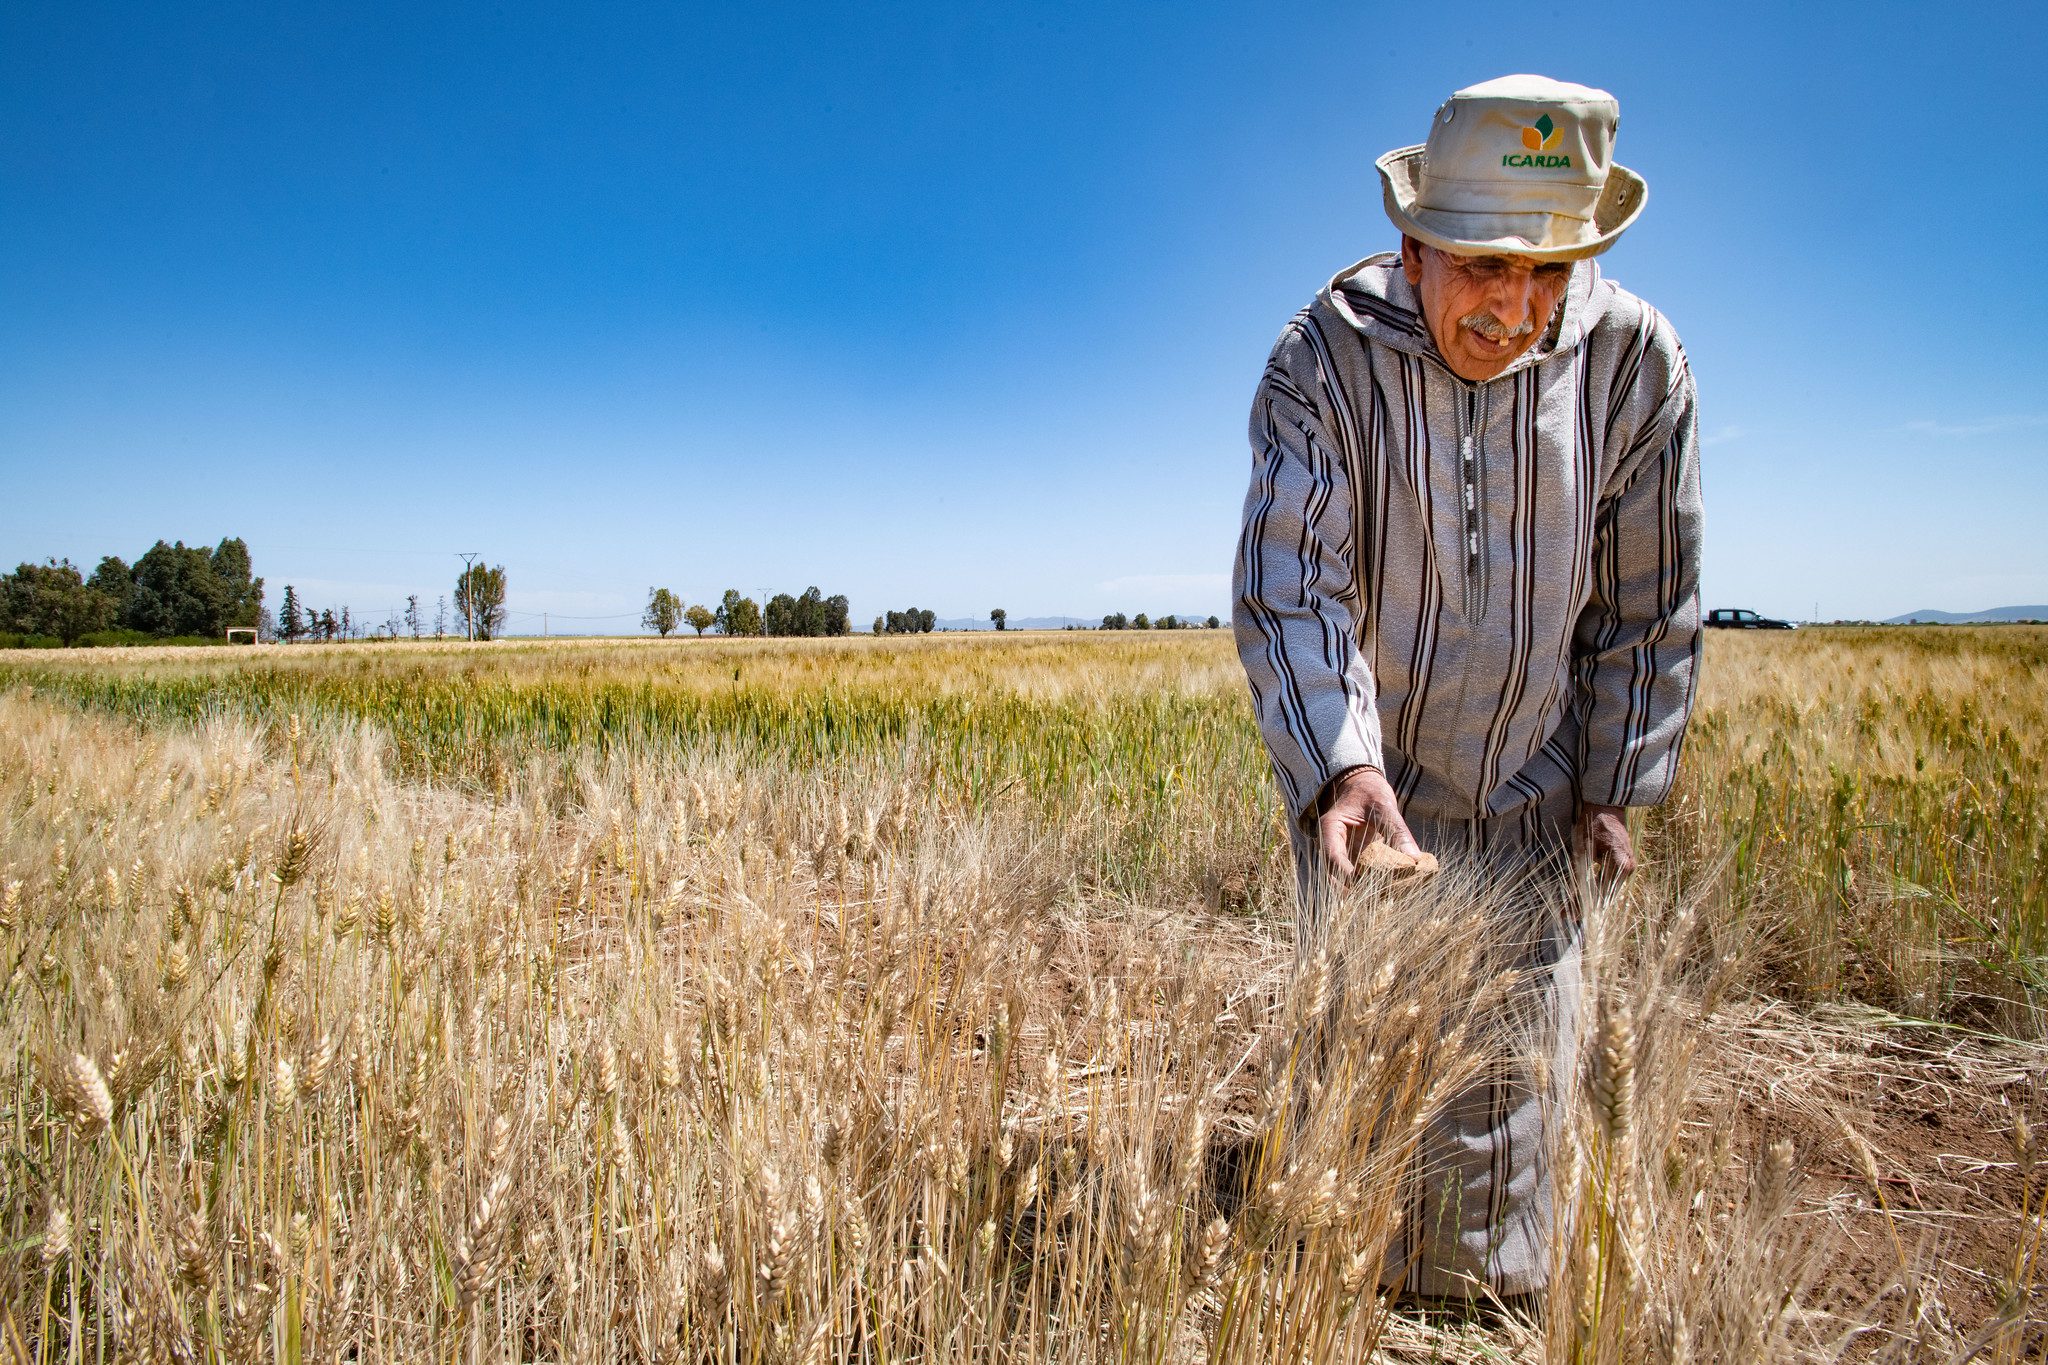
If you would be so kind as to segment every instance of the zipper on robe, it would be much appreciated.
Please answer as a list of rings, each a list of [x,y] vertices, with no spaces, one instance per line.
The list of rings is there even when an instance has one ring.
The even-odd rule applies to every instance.
[[[1464,402],[1459,429],[1463,513],[1462,517],[1463,613],[1468,621],[1477,619],[1479,612],[1482,575],[1481,538],[1477,509],[1478,473],[1478,390],[1476,386],[1464,385]]]

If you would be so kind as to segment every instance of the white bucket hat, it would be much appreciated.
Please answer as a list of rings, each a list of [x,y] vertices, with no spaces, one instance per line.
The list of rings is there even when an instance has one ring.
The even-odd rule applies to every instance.
[[[1387,214],[1404,234],[1456,255],[1510,255],[1537,261],[1572,261],[1601,254],[1641,215],[1648,189],[1640,175],[1611,161],[1619,103],[1605,91],[1533,75],[1510,75],[1460,90],[1439,108],[1425,145],[1395,149],[1378,158]]]

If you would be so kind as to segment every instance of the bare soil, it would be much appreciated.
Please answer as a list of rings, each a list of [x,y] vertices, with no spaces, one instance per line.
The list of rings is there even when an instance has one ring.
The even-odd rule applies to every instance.
[[[1884,1319],[1888,1331],[1915,1334],[1920,1324],[1946,1323],[1966,1338],[1989,1337],[2017,1312],[2034,1316],[2023,1328],[2025,1359],[2048,1349],[2040,1257],[2024,1268],[2033,1282],[2020,1286],[2023,1206],[2041,1212],[2048,1173],[2041,1135],[2048,1126],[2048,1049],[1857,1009],[1805,1013],[1774,1003],[1723,1023],[1734,1082],[1735,1151],[1753,1158],[1771,1141],[1790,1137],[1799,1153],[1803,1183],[1796,1217],[1829,1249],[1812,1304],[1852,1320]],[[2022,1116],[2033,1131],[2031,1171],[2015,1137]]]

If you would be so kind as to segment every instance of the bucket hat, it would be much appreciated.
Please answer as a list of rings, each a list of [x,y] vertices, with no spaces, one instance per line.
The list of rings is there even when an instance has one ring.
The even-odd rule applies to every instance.
[[[1511,255],[1536,261],[1572,261],[1603,253],[1641,215],[1648,189],[1641,175],[1612,161],[1619,103],[1606,91],[1534,75],[1510,75],[1459,90],[1438,109],[1425,144],[1392,150],[1377,160],[1388,216],[1404,234],[1456,255]]]

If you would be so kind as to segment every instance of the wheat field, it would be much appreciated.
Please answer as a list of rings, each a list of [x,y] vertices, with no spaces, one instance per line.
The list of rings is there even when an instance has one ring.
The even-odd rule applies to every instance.
[[[1324,953],[1295,960],[1282,819],[1227,640],[1208,632],[792,642],[644,641],[87,651],[0,662],[0,948],[5,960],[0,1336],[15,1359],[614,1361],[2021,1360],[2042,1349],[2044,990],[2048,990],[2048,631],[2006,628],[1715,637],[1678,795],[1639,821],[1647,871],[1589,917],[1586,1074],[1556,1156],[1574,1200],[1542,1320],[1432,1321],[1380,1297],[1410,1151],[1430,1106],[1497,1063],[1516,1033],[1512,969],[1484,888],[1455,869],[1425,887],[1359,886]]]

